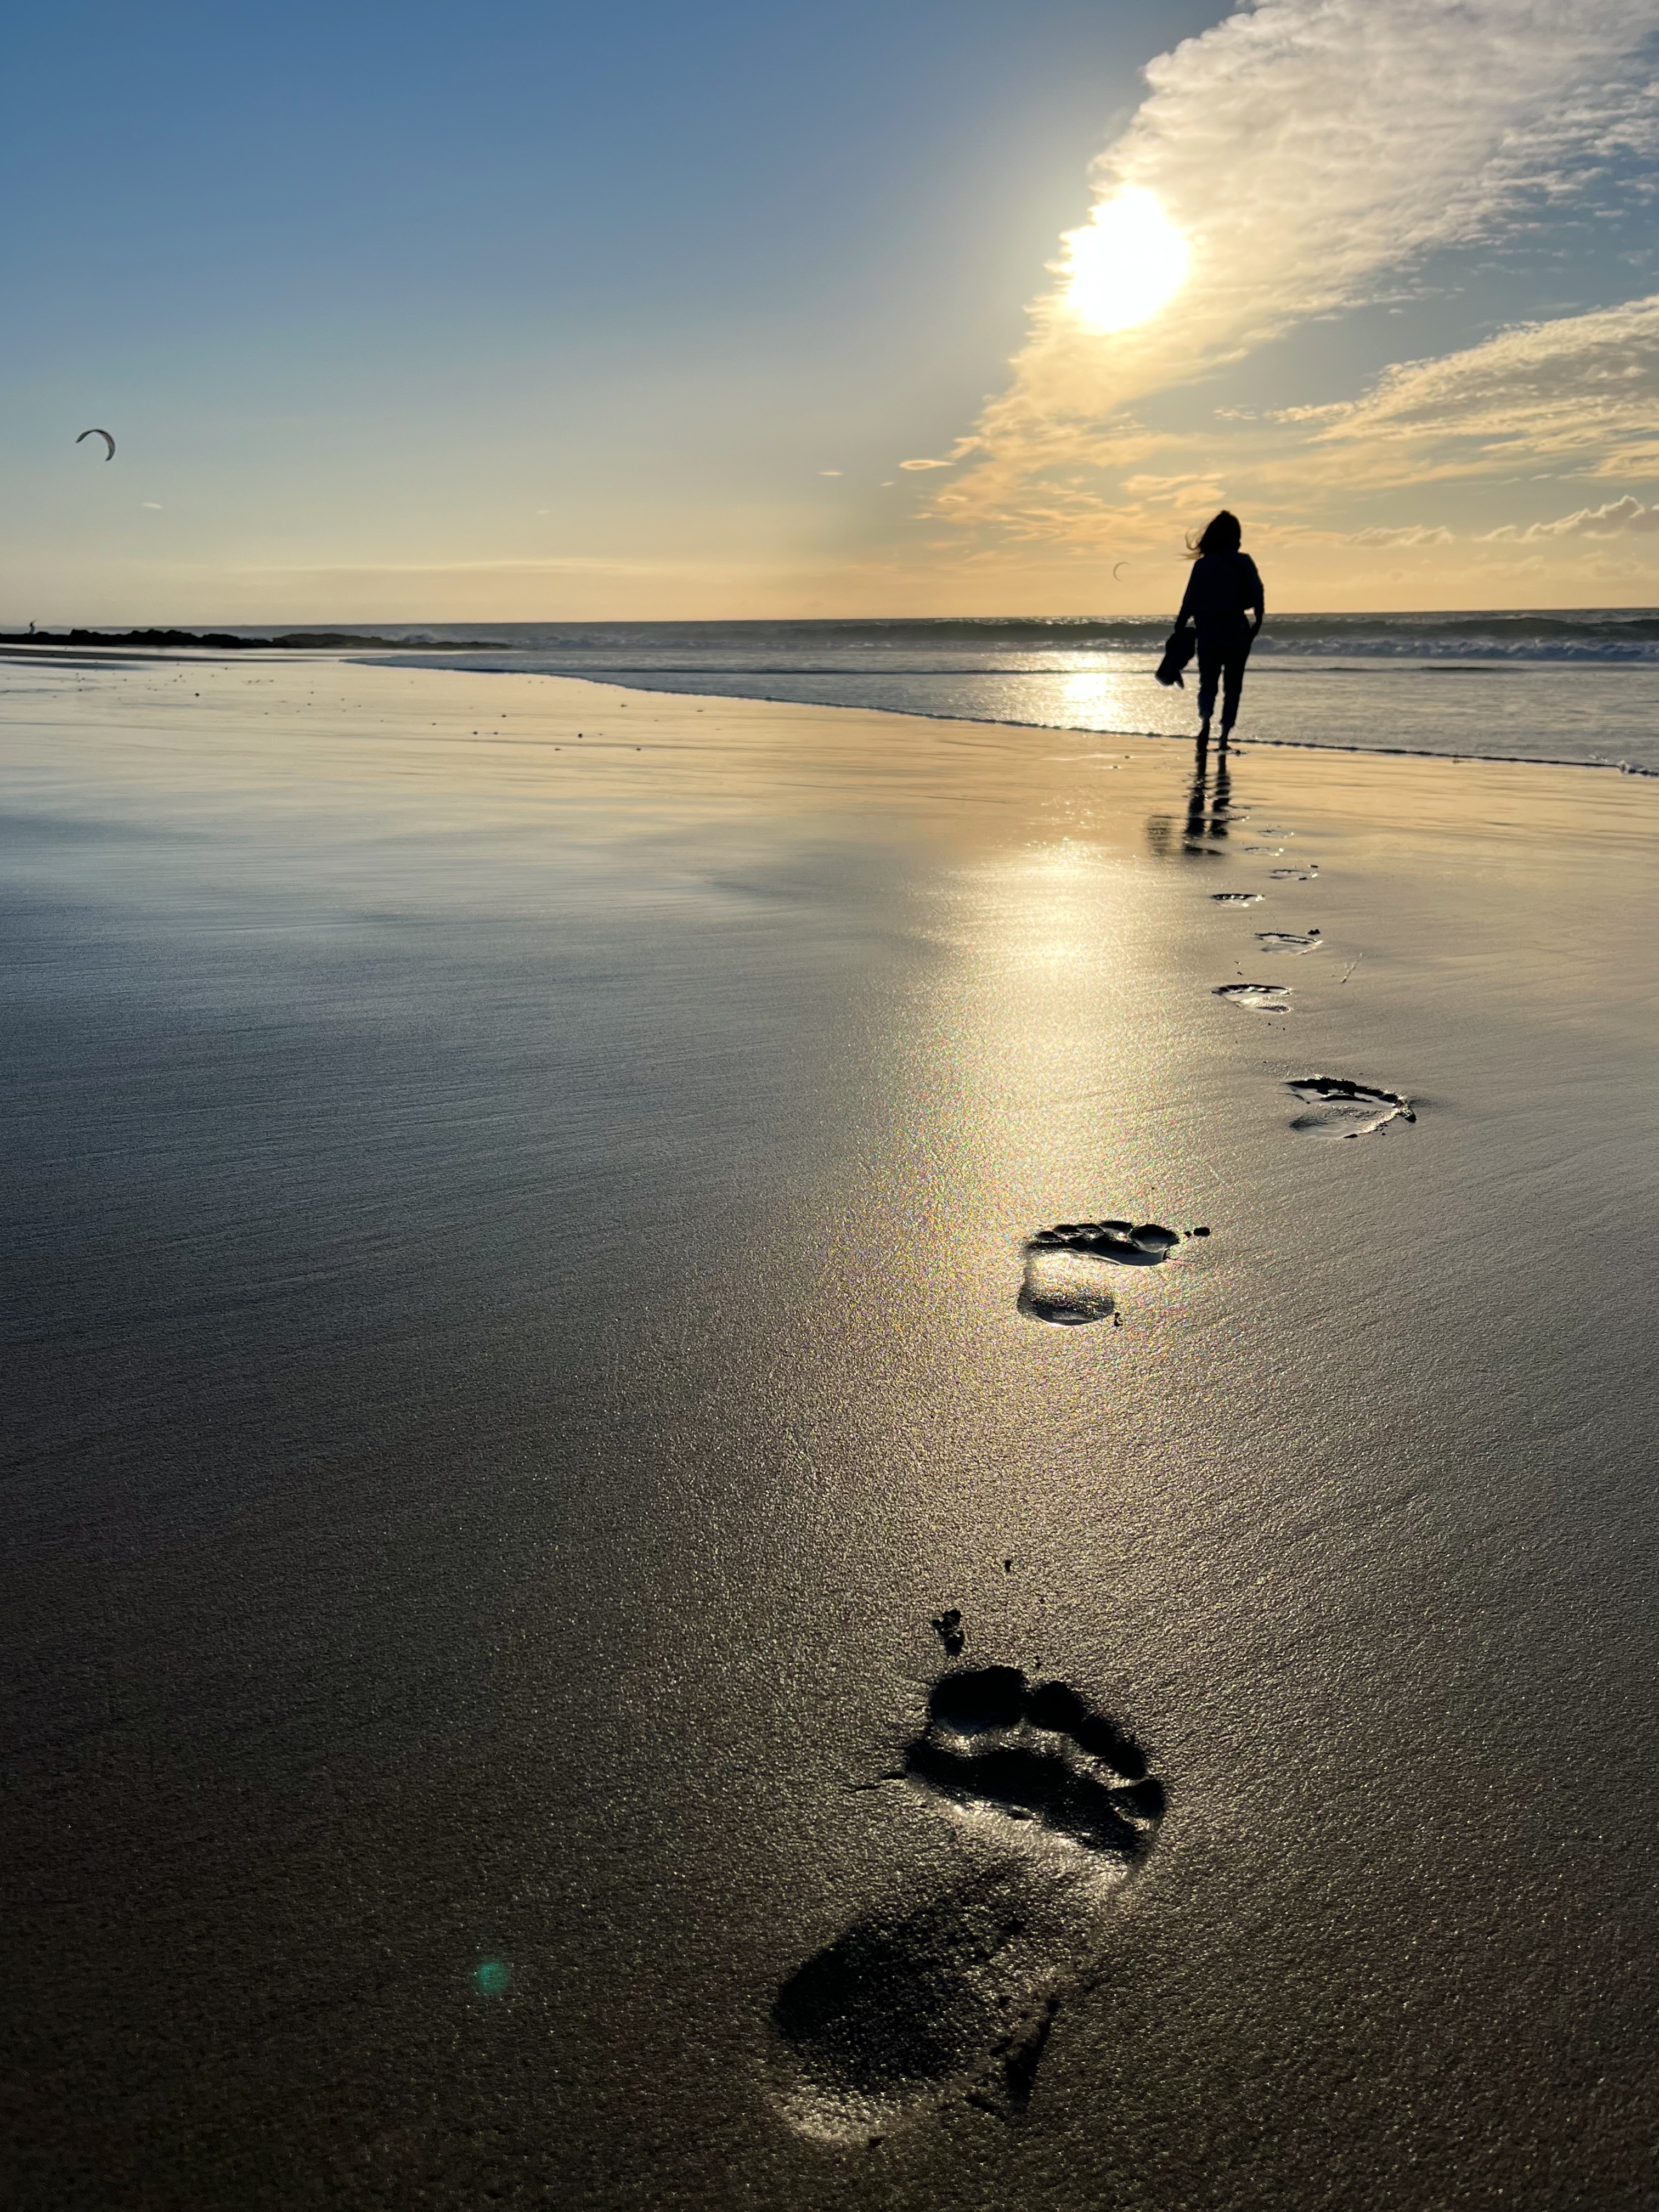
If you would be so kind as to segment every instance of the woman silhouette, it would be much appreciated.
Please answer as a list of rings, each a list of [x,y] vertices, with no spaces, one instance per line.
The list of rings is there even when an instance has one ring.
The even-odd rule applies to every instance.
[[[1244,669],[1252,643],[1261,629],[1265,611],[1262,582],[1253,560],[1241,550],[1242,528],[1237,517],[1224,509],[1214,516],[1196,541],[1188,540],[1189,554],[1196,556],[1176,625],[1177,633],[1190,623],[1195,631],[1199,674],[1200,743],[1208,740],[1218,679],[1222,687],[1221,742],[1224,744],[1237,719]]]

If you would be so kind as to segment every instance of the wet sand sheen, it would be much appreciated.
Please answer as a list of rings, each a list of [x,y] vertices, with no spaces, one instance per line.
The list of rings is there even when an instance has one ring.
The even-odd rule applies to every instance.
[[[1186,748],[643,694],[577,684],[286,662],[3,672],[12,1224],[7,1862],[12,1870],[9,2202],[465,2203],[548,2190],[577,2204],[1250,2205],[1296,2205],[1620,2200],[1641,2186],[1655,1800],[1645,1487],[1656,1073],[1649,933],[1659,792],[1595,772],[1249,750],[1195,785]],[[1101,1273],[1099,1326],[1054,1326],[1024,1309],[1030,1258]],[[948,1683],[1000,1669],[1050,1702],[964,1732]],[[1271,944],[1297,951],[1292,1016],[1231,1005]],[[1042,1236],[1123,1224],[1180,1234],[1146,1266]],[[836,2025],[846,1961],[893,1968],[894,2002]],[[1078,1716],[1106,1716],[1162,1793],[1093,1758]]]

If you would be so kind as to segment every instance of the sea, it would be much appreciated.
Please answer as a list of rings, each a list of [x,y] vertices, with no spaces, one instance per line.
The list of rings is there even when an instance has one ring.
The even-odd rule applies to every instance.
[[[332,636],[362,636],[366,659],[402,659],[401,645],[422,665],[576,676],[653,691],[795,702],[1125,736],[1188,734],[1196,726],[1194,671],[1183,689],[1161,689],[1154,677],[1168,624],[1152,619],[978,617],[926,619],[510,623],[336,628]],[[1237,737],[1243,742],[1571,763],[1659,775],[1659,609],[1272,617],[1251,657]]]

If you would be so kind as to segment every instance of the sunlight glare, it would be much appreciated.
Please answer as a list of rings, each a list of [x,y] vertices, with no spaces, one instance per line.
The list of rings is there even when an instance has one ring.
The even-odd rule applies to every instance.
[[[1129,185],[1095,207],[1089,223],[1063,236],[1068,253],[1066,300],[1077,317],[1095,331],[1108,332],[1127,328],[1150,319],[1169,301],[1185,279],[1189,256],[1188,241],[1151,190]]]

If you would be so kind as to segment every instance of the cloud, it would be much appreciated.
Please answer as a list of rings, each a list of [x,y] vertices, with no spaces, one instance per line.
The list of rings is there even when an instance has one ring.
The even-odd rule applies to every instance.
[[[145,501],[140,502],[142,507],[155,511],[161,511],[161,503]]]
[[[1347,535],[1338,541],[1346,545],[1364,549],[1404,549],[1449,545],[1454,542],[1453,532],[1443,526],[1414,525],[1397,527],[1369,527]]]
[[[1571,195],[1599,165],[1659,150],[1659,89],[1648,70],[1631,64],[1654,33],[1650,0],[1264,0],[1156,60],[1147,70],[1148,97],[1095,172],[1098,202],[1130,187],[1152,191],[1192,245],[1188,280],[1169,307],[1139,325],[1101,337],[1080,324],[1058,283],[1031,306],[1030,334],[1006,389],[982,414],[973,466],[935,502],[939,514],[1042,538],[1095,504],[1086,485],[1055,475],[1120,465],[1146,437],[1130,413],[1134,404],[1235,360],[1301,321],[1350,307],[1432,250],[1493,237],[1544,203]]]
[[[1358,402],[1323,410],[1316,444],[1367,448],[1363,464],[1370,481],[1395,483],[1505,471],[1540,458],[1587,461],[1598,474],[1632,473],[1659,463],[1659,294],[1593,313],[1516,326],[1462,352],[1394,367]]]
[[[843,471],[835,469],[817,471],[818,475],[823,477],[836,478],[842,477]]]
[[[1619,500],[1593,509],[1585,507],[1552,521],[1535,523],[1524,528],[1510,525],[1485,534],[1480,542],[1536,543],[1573,538],[1601,539],[1623,535],[1659,534],[1659,502],[1646,507],[1628,494]]]
[[[918,458],[901,461],[898,465],[902,471],[923,471],[951,467],[954,465],[951,460],[945,459]]]
[[[1154,501],[1220,497],[1219,479],[1213,471],[1163,476],[1142,473],[1126,478],[1123,491]]]

